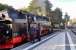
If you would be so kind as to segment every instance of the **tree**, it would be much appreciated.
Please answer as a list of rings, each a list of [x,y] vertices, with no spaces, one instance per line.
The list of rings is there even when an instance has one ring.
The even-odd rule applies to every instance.
[[[67,12],[64,16],[64,23],[67,24],[68,24],[69,19],[70,21],[70,17]]]
[[[45,2],[45,3],[46,15],[47,16],[49,17],[49,22],[51,22],[51,32],[53,32],[53,28],[54,26],[53,22],[52,18],[53,20],[52,15],[53,14],[51,10],[52,6],[52,4],[47,0]]]
[[[60,24],[62,21],[62,12],[60,8],[56,8],[55,11],[55,17],[56,23]]]
[[[50,9],[50,12],[52,5],[48,0],[44,0],[43,2],[42,0],[32,0],[29,6],[28,6],[28,8],[25,9],[26,11],[33,13],[33,14],[36,14],[41,16],[47,16],[46,14],[48,14]],[[40,5],[40,3],[42,4]],[[41,2],[40,1],[41,1]],[[47,12],[48,12],[48,13]]]
[[[14,8],[5,4],[0,4],[0,11],[1,11],[5,9],[14,9]]]
[[[37,13],[41,11],[40,5],[39,7],[36,3],[36,0],[32,0],[29,6],[28,7],[28,8],[23,9],[26,10],[28,12],[30,12],[37,15],[39,14]]]
[[[51,8],[52,8],[52,4],[47,0],[45,1],[45,5],[47,16],[50,16]]]
[[[18,10],[23,13],[28,13],[28,10],[27,12],[25,8],[23,9],[23,8]]]

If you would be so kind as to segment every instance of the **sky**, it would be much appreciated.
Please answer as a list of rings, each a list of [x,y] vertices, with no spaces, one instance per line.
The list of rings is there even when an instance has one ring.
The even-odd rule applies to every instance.
[[[76,3],[76,0],[50,0],[53,5],[53,9],[54,8],[58,7],[62,9],[64,15],[66,12],[67,12],[71,19],[76,18],[76,5],[75,7]]]
[[[0,3],[7,4],[14,7],[16,9],[22,8],[23,7],[27,7],[29,4],[31,0],[0,0]]]
[[[66,11],[72,20],[72,18],[76,18],[76,5],[75,7],[76,3],[76,0],[49,0],[53,5],[53,9],[55,9],[57,7],[61,8],[61,9],[63,13],[64,15]],[[29,4],[31,0],[0,0],[0,3],[7,4],[14,7],[16,9],[22,8],[23,7],[27,7]]]

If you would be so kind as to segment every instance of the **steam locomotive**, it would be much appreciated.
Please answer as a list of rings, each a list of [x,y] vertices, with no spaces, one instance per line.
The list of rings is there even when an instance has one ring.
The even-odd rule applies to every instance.
[[[29,34],[29,27],[33,25],[33,26],[37,26],[39,22],[40,26],[40,36],[42,36],[47,35],[50,29],[52,28],[50,27],[51,25],[49,21],[49,18],[42,16],[33,16],[29,15],[28,17],[26,14],[25,18],[26,17],[25,19],[15,19],[14,22],[11,22],[7,20],[4,20],[0,21],[0,49],[9,49],[15,47],[17,45],[19,45],[23,43],[24,42],[28,42],[31,38],[31,36]],[[10,28],[9,24],[12,24],[12,28]],[[34,33],[34,35],[35,35],[35,34]]]

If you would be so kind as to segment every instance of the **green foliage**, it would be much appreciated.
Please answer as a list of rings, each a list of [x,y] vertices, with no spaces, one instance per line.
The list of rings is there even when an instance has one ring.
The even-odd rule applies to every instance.
[[[63,24],[62,16],[62,12],[60,8],[56,8],[55,10],[50,13],[53,14],[49,17],[51,17],[51,22],[54,24],[59,24],[59,26],[62,22]]]
[[[52,5],[48,0],[45,1],[46,11],[49,12],[51,11]]]
[[[56,8],[55,11],[55,12],[58,16],[62,18],[62,12],[60,8]]]
[[[68,22],[70,18],[70,17],[66,12],[65,16],[64,20],[66,21],[64,22]]]
[[[66,13],[64,16],[63,22],[64,26],[66,24],[68,24],[69,19],[70,21],[70,16]],[[72,24],[72,21],[71,22]]]
[[[5,4],[0,4],[0,11],[6,9],[12,9],[10,8],[14,9],[12,7]]]
[[[21,9],[19,10],[23,13],[27,13],[29,12],[25,9]]]
[[[52,4],[47,0],[45,2],[45,7],[47,14],[47,16],[50,16],[51,8],[52,8]]]
[[[55,13],[57,21],[55,22],[61,23],[62,21],[62,12],[60,8],[56,8],[55,11]]]
[[[37,9],[38,9],[37,5],[35,5],[34,0],[32,0],[29,6],[27,6],[29,7],[25,9],[29,12],[36,10]]]
[[[28,8],[23,9],[24,12],[26,10],[27,12],[34,12],[37,13],[38,15],[40,14],[40,15],[42,15],[42,10],[40,6],[36,4],[36,0],[32,0],[29,6],[28,6]],[[44,4],[45,3],[45,9],[47,9],[45,11],[50,14],[51,8],[52,8],[52,4],[48,0],[45,0]],[[38,13],[40,13],[38,14]]]
[[[41,8],[35,4],[35,0],[32,0],[30,4],[27,8],[23,8],[22,11],[25,12],[33,12],[34,14],[34,11],[37,15],[39,11],[40,12],[41,12]]]

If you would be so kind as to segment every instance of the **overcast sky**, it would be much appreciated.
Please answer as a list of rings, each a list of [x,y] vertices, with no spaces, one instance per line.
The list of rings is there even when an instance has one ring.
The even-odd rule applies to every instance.
[[[53,8],[59,7],[60,8],[61,8],[64,13],[67,12],[71,17],[72,18],[76,18],[76,0],[51,0],[49,1],[53,4]],[[17,9],[21,8],[25,6],[26,8],[28,6],[31,0],[0,0],[0,3],[7,4],[12,6],[16,9]]]
[[[61,8],[64,13],[67,12],[71,17],[72,18],[76,18],[76,0],[51,0],[53,1],[50,0],[52,3],[55,9],[55,7],[57,7]]]
[[[0,0],[0,3],[7,4],[14,7],[16,9],[22,8],[23,7],[27,7],[29,4],[31,0]]]

